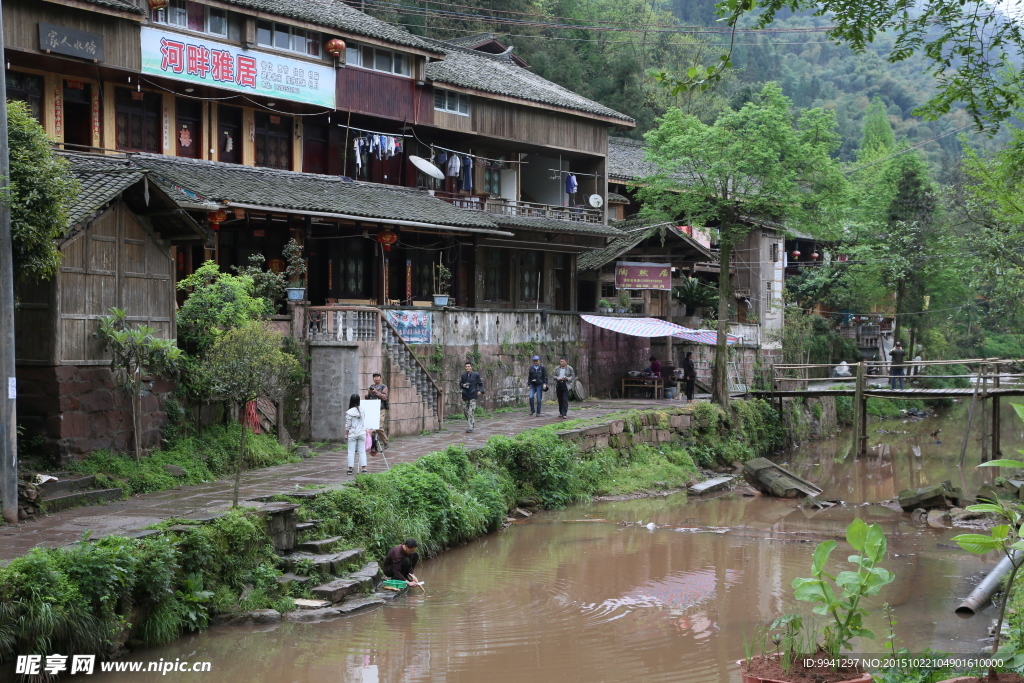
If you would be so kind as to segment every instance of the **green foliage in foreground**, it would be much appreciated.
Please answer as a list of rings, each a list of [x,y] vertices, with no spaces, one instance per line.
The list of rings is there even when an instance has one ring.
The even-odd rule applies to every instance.
[[[125,495],[163,490],[182,485],[196,484],[215,480],[232,472],[242,427],[238,424],[209,426],[196,436],[184,436],[173,441],[163,450],[156,450],[137,463],[129,454],[119,454],[104,450],[94,452],[84,460],[71,464],[70,469],[78,473],[102,475],[104,479],[98,482],[107,486],[121,488]],[[246,442],[245,461],[250,468],[264,467],[298,461],[297,456],[292,455],[271,435],[250,435]],[[164,466],[169,464],[179,466],[185,471],[185,477],[176,477],[166,472]]]

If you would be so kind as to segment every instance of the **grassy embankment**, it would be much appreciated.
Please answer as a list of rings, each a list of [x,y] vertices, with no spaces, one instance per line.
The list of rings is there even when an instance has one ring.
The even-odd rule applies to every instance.
[[[354,482],[301,502],[300,519],[321,519],[316,537],[342,535],[346,547],[364,547],[377,559],[407,536],[417,537],[427,557],[498,529],[517,499],[533,496],[549,509],[586,501],[593,496],[636,491],[654,485],[682,486],[697,473],[696,464],[710,465],[757,457],[782,442],[775,411],[764,401],[737,401],[731,417],[708,403],[693,407],[693,427],[680,443],[634,446],[627,450],[580,451],[576,444],[562,440],[555,432],[599,421],[578,420],[529,430],[513,438],[494,437],[476,452],[455,446],[379,473],[358,476]],[[262,518],[239,511],[186,532],[169,532],[137,539],[110,537],[93,542],[86,539],[71,549],[36,550],[0,569],[0,661],[10,661],[17,653],[112,653],[126,645],[130,647],[168,642],[183,632],[205,629],[210,614],[270,607],[286,612],[292,599],[309,590],[294,583],[282,589],[275,579],[281,572]],[[149,477],[129,472],[122,477],[137,491],[161,484],[160,473],[149,467]],[[207,456],[205,465],[172,460],[196,478],[214,472]],[[630,431],[640,424],[638,411],[601,418],[600,422],[622,418]],[[656,413],[658,425],[669,418],[668,411]],[[182,522],[170,520],[157,526],[165,528]]]

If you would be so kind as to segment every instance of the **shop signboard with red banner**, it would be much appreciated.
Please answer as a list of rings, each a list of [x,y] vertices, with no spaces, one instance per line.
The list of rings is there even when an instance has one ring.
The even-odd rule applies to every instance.
[[[671,279],[671,264],[624,262],[617,262],[615,268],[615,289],[644,290],[661,290],[668,291],[672,290]]]

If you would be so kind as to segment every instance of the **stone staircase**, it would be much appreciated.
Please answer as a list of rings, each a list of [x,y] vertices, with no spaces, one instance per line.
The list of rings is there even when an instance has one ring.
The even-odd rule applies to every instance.
[[[95,475],[63,475],[56,480],[37,485],[42,497],[42,509],[46,512],[53,512],[81,506],[118,500],[122,498],[122,490],[117,488],[95,489]]]
[[[402,341],[391,326],[385,323],[382,328],[383,332],[383,347],[393,364],[404,373],[408,381],[415,389],[420,398],[436,416],[438,413],[438,401],[437,392],[429,374],[423,369],[413,356],[413,354]]]

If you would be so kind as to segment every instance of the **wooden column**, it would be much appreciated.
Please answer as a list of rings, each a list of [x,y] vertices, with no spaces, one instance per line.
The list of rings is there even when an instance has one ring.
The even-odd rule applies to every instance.
[[[102,130],[102,146],[108,150],[113,150],[117,148],[116,111],[115,97],[116,93],[115,87],[113,83],[108,81],[102,84],[104,96],[103,99],[102,117],[103,121]]]
[[[857,365],[855,386],[854,407],[854,434],[853,438],[854,452],[854,456],[863,455],[866,451],[866,401],[863,396],[865,380],[866,361],[862,360]]]
[[[247,107],[243,108],[242,127],[242,161],[243,165],[255,166],[256,157],[255,144],[255,130],[254,109]]]
[[[992,396],[991,449],[991,458],[996,459],[1001,459],[1000,426],[1000,419],[1001,415],[1000,406],[1000,398],[996,391]],[[994,365],[993,386],[993,390],[998,390],[1000,385],[1000,376],[1001,367],[998,363]]]

